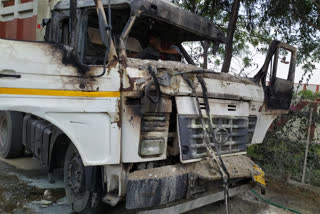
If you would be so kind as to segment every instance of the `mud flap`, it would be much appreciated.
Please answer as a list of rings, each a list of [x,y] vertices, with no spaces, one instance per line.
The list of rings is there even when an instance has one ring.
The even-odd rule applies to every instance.
[[[85,185],[85,189],[92,192],[96,190],[95,187],[96,189],[97,175],[97,167],[95,166],[88,166],[86,167],[85,168],[85,178],[86,176]]]

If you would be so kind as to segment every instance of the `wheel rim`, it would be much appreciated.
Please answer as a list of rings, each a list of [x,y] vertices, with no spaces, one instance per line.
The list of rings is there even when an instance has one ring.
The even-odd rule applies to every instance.
[[[0,113],[0,146],[3,147],[4,147],[7,141],[8,135],[8,123],[7,119],[5,115]]]
[[[69,187],[74,197],[79,198],[80,198],[85,194],[84,181],[85,175],[84,168],[82,165],[82,161],[79,155],[75,154],[73,158],[70,161],[68,165],[67,178],[67,184]]]

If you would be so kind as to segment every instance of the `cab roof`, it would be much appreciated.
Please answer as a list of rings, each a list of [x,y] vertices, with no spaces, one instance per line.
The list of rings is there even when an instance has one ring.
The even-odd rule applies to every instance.
[[[121,7],[129,7],[131,11],[131,14],[141,13],[141,16],[150,17],[154,18],[158,20],[174,26],[188,32],[187,34],[189,35],[187,40],[193,41],[206,40],[215,41],[221,43],[225,43],[225,38],[224,33],[217,28],[212,22],[205,18],[192,13],[172,3],[167,0],[111,0],[112,8]],[[84,8],[95,7],[94,0],[82,0],[78,2],[77,8]],[[63,10],[70,9],[70,0],[62,0],[56,5],[55,10]],[[109,0],[103,0],[104,5],[108,5]],[[178,40],[183,40],[183,38]],[[192,37],[190,33],[193,35]]]

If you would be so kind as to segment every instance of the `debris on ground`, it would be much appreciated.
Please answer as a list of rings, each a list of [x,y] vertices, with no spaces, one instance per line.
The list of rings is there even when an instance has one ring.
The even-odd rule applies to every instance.
[[[53,214],[72,214],[72,210],[70,205],[65,196],[63,188],[38,188],[43,186],[46,175],[28,171],[20,171],[0,161],[0,214],[36,214],[40,213]],[[303,186],[285,181],[279,178],[267,177],[267,193],[261,196],[267,200],[298,211],[305,214],[309,214],[320,213],[320,190],[307,188]],[[287,214],[291,212],[270,205],[263,202],[250,191],[247,192],[230,199],[230,214]],[[187,214],[209,214],[214,210],[214,214],[225,214],[224,202],[222,201],[188,212]],[[135,212],[126,210],[124,204],[116,208],[105,207],[110,214],[126,214]],[[41,181],[37,186],[33,186],[38,183],[35,181]],[[255,189],[259,194],[259,190]]]

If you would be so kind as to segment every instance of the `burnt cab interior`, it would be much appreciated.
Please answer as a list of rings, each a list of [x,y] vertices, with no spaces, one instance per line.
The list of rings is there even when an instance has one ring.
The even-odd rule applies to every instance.
[[[125,39],[125,50],[128,57],[133,56],[148,46],[149,34],[152,32],[158,35],[161,41],[165,41],[178,46],[183,42],[192,41],[201,41],[206,40],[219,43],[223,43],[225,38],[222,32],[208,20],[185,10],[165,0],[149,1],[151,0],[111,0],[111,13],[112,39],[118,54],[122,48],[121,37],[127,29],[128,35]],[[101,41],[99,33],[100,28],[99,15],[95,7],[94,1],[77,1],[76,13],[70,12],[70,0],[63,0],[56,5],[52,13],[52,18],[47,26],[46,37],[46,41],[57,42],[71,46],[75,49],[80,61],[85,64],[102,64],[106,48]],[[105,9],[104,11],[107,17],[109,16],[108,11],[108,5],[104,5]],[[185,55],[185,51],[181,51],[184,57],[191,58]],[[76,14],[76,18],[71,18],[71,14]],[[131,22],[133,17],[135,22]],[[73,22],[71,27],[70,20]],[[127,27],[131,24],[130,29]]]

